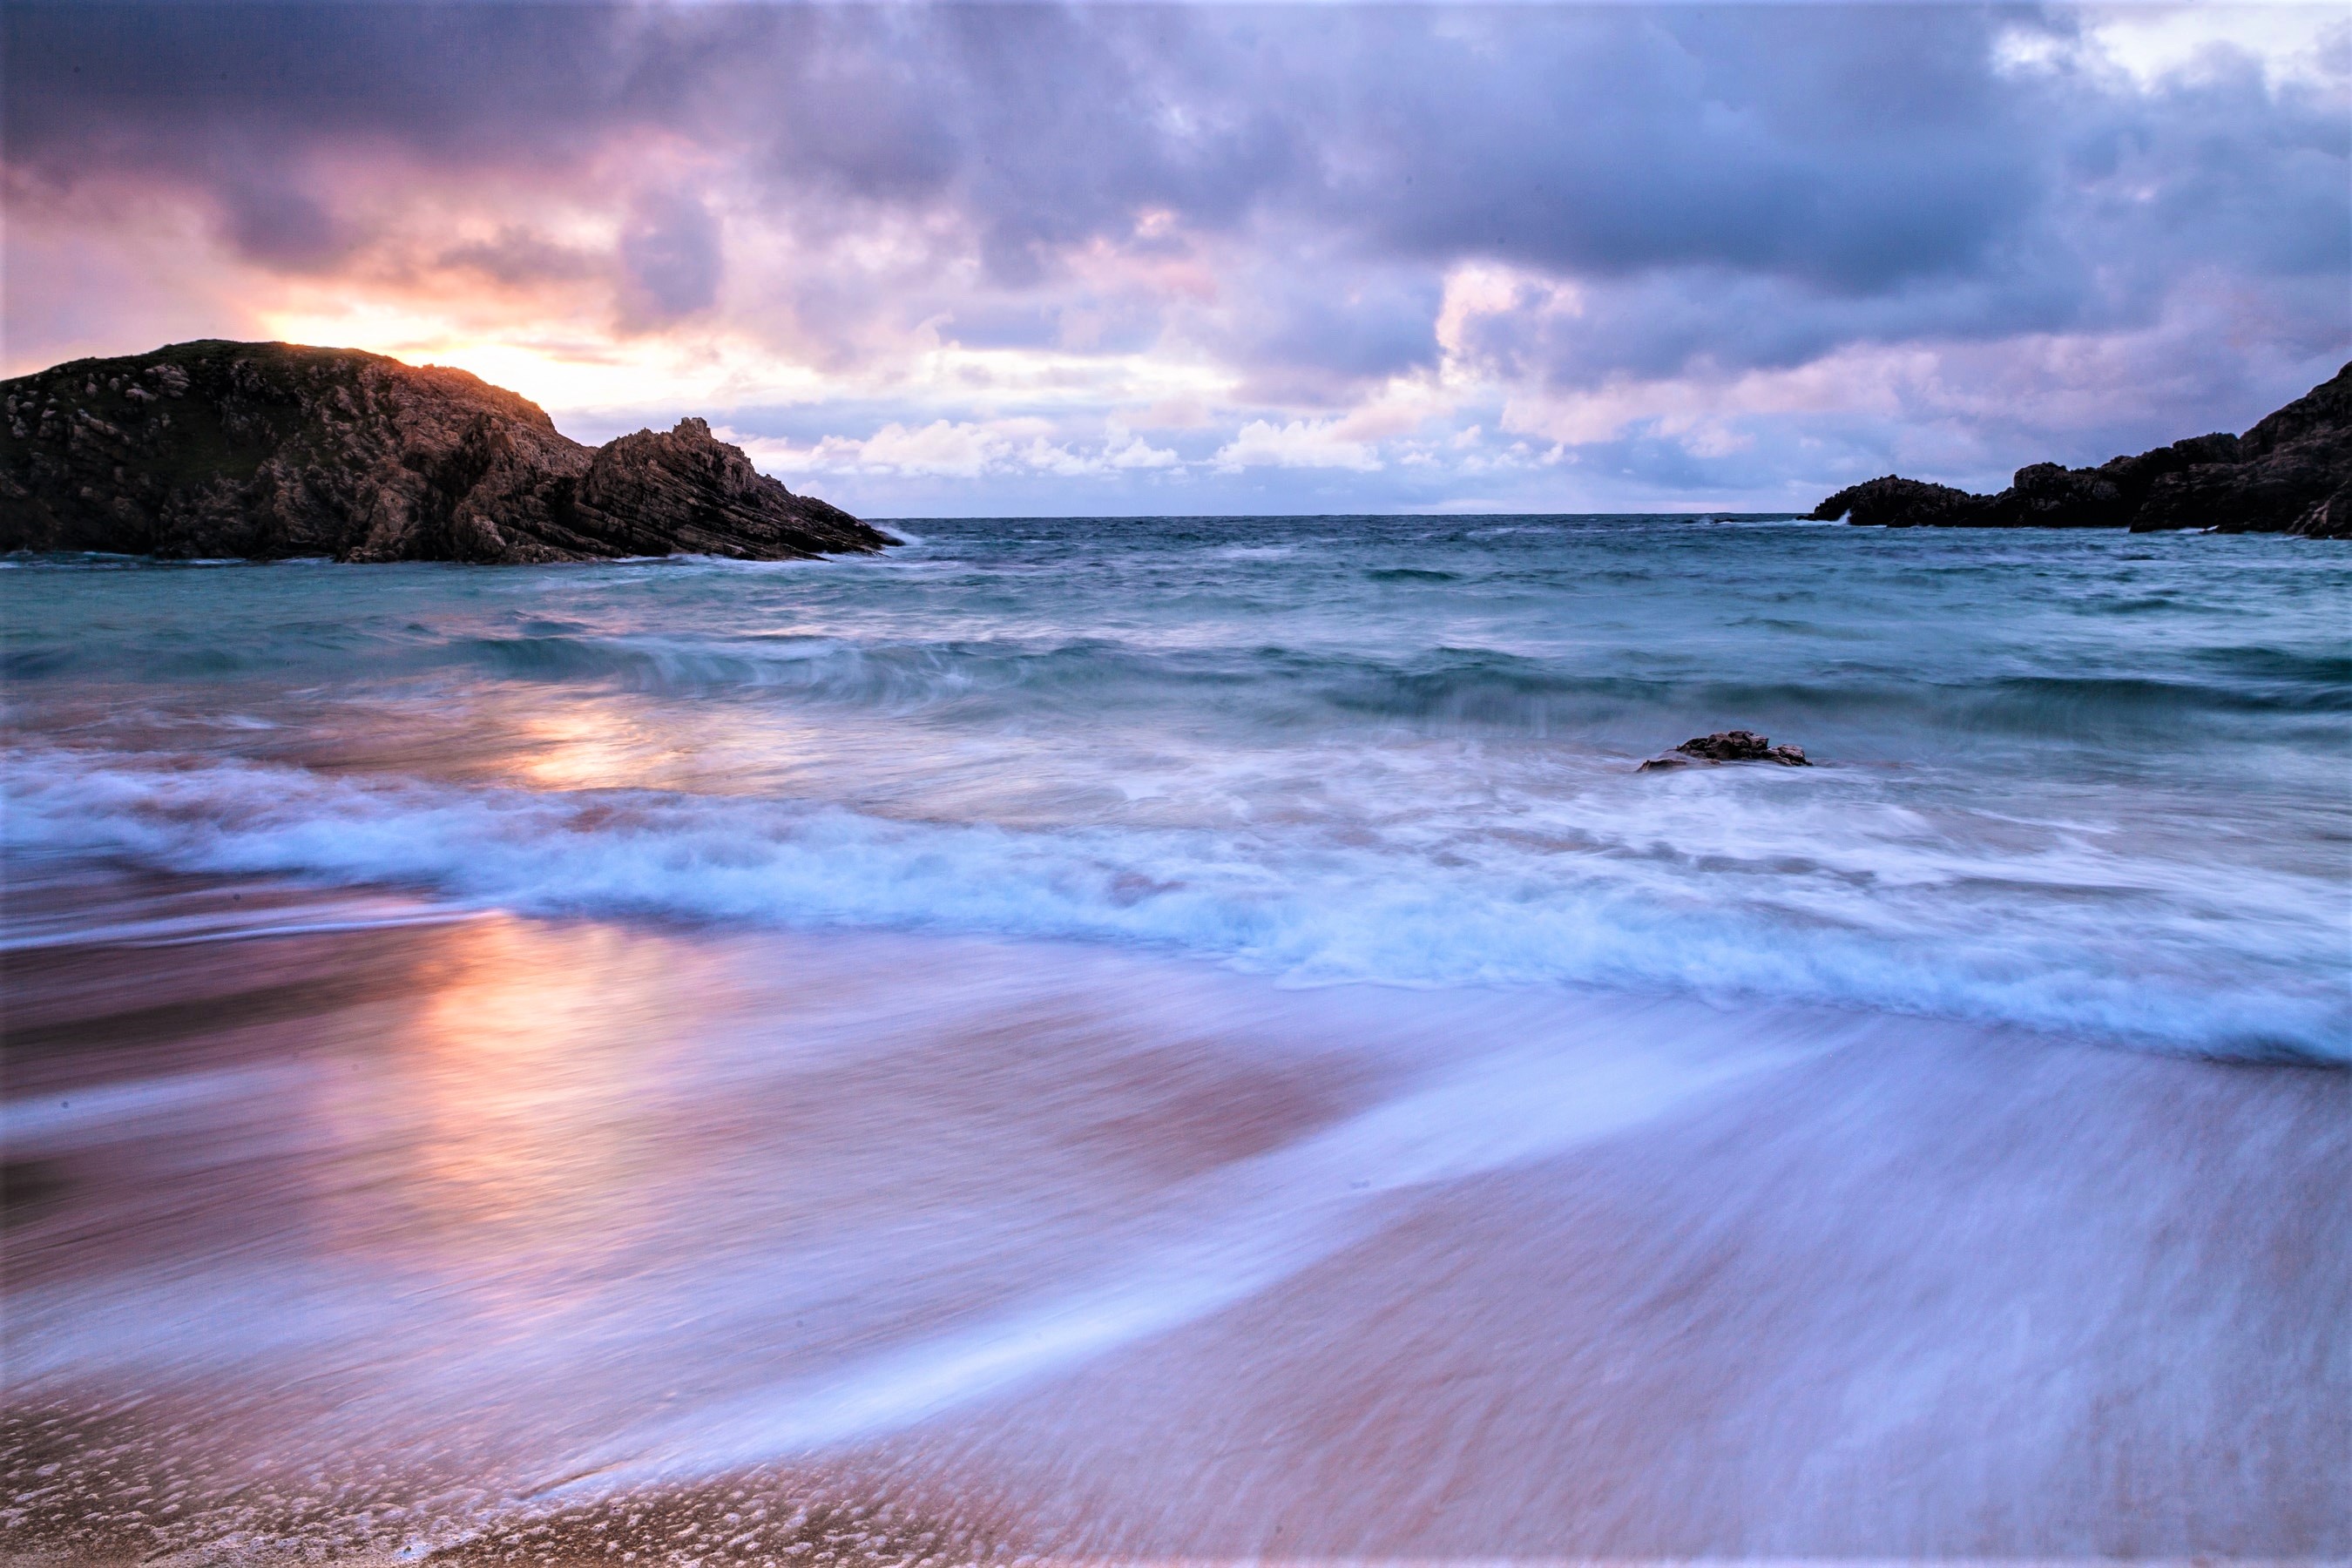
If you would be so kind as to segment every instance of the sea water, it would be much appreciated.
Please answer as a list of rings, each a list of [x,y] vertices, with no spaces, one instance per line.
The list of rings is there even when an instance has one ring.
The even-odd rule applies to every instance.
[[[2021,1026],[2170,1052],[2329,1061],[2347,1058],[2352,563],[2328,544],[2278,538],[2045,531],[1881,531],[1780,521],[1637,517],[1321,518],[915,521],[884,557],[754,565],[694,558],[531,568],[194,563],[16,557],[0,574],[7,725],[5,846],[18,879],[93,861],[412,891],[447,906],[800,929],[855,928],[1114,944],[1307,984],[1586,989],[1741,1005],[1780,1001]],[[1639,773],[1640,762],[1692,736],[1738,726],[1802,746],[1815,766],[1732,765]]]
[[[882,558],[755,565],[682,559],[523,569],[15,558],[0,573],[5,700],[0,1551],[268,1561],[933,1563],[1020,1552],[1085,1559],[2344,1554],[2352,1374],[2347,1142],[2347,565],[2324,542],[2179,534],[1878,532],[1785,521],[1586,517],[918,521]],[[1686,737],[1738,726],[1805,748],[1814,766],[1638,767]]]

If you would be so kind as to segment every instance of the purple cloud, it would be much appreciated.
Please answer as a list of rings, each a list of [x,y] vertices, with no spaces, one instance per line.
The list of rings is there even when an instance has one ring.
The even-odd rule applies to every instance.
[[[520,339],[694,340],[805,373],[810,389],[707,410],[793,451],[864,452],[885,428],[1028,432],[967,440],[978,504],[1152,510],[1175,485],[1199,508],[1344,497],[1356,505],[1780,503],[1899,461],[1974,483],[2042,456],[2078,460],[2259,416],[2352,353],[2351,27],[2322,16],[2215,19],[2204,47],[2163,56],[2120,14],[1985,7],[646,7],[311,5],[12,6],[5,14],[11,274],[41,313],[10,311],[12,353],[152,345],[96,342],[69,273],[94,249],[130,253],[160,207],[197,214],[212,237],[184,301],[125,314],[212,323],[288,277],[491,332],[489,289]],[[939,499],[878,461],[827,481],[883,510]],[[1097,461],[1113,421],[1176,457],[1147,468]],[[1273,457],[1329,449],[1367,459],[1321,469]]]

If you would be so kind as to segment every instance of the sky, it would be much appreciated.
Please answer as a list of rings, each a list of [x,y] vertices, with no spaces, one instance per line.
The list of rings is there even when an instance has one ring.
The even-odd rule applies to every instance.
[[[1801,510],[1843,484],[1892,470],[1989,490],[2029,461],[2090,463],[2209,429],[2241,429],[2352,359],[2352,16],[2343,7],[1139,5],[53,5],[15,0],[2,10],[5,374],[205,336],[331,343],[463,367],[535,399],[583,441],[700,415],[790,486],[870,516]]]

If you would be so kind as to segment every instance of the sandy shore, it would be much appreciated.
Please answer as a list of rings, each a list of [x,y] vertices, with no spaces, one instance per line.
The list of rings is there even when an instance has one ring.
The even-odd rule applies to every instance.
[[[1789,1010],[1750,1014],[1575,994],[1293,990],[1173,961],[1040,945],[533,921],[250,882],[42,877],[19,868],[7,910],[5,1544],[17,1559],[633,1563],[1292,1558],[2341,1556],[2352,1551],[2351,1099],[2343,1072],[2186,1060],[1909,1020]]]

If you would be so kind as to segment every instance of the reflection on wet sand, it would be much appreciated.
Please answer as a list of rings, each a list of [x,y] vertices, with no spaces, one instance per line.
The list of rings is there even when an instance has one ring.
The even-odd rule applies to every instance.
[[[593,1258],[613,1240],[650,1221],[642,1179],[646,1145],[660,1131],[646,1118],[646,1102],[659,1094],[664,1024],[658,1008],[663,955],[601,926],[572,931],[559,970],[528,927],[499,919],[478,923],[452,942],[446,978],[420,998],[400,1050],[377,1061],[339,1098],[350,1121],[334,1140],[343,1147],[374,1147],[384,1163],[372,1181],[404,1212],[395,1245],[459,1278],[528,1259],[537,1268]],[[371,1127],[389,1120],[412,1121],[396,1132]]]
[[[906,937],[737,934],[474,916],[268,885],[124,878],[48,889],[20,876],[7,979],[6,1545],[81,1558],[442,1554],[472,1562],[863,1563],[1027,1552],[1129,1556],[2323,1553],[2352,1548],[2338,1479],[2347,1460],[2345,1075],[2172,1060],[1855,1016],[1647,1005],[1575,994],[1308,991],[1105,952]]]

